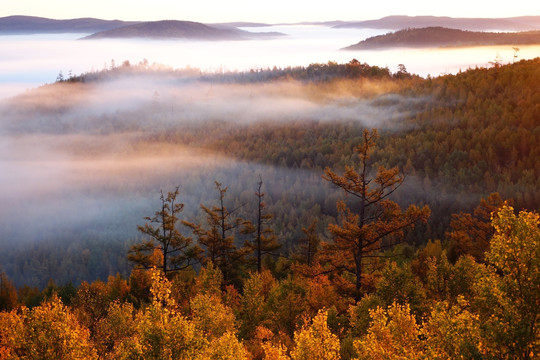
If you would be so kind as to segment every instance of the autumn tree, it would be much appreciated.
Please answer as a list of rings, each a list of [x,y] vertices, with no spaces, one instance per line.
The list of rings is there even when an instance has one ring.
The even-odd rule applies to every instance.
[[[503,205],[503,201],[498,193],[492,193],[485,199],[481,199],[479,205],[474,209],[472,214],[461,212],[457,214],[452,214],[452,219],[450,223],[450,229],[445,235],[450,241],[450,256],[453,261],[457,260],[459,256],[467,254],[473,256],[477,261],[484,262],[484,254],[489,248],[490,240],[494,233],[494,229],[491,224],[491,214],[496,211]]]
[[[162,270],[166,276],[168,272],[186,269],[198,260],[200,254],[200,250],[198,246],[192,244],[192,239],[183,235],[179,230],[177,226],[179,221],[178,214],[184,209],[184,204],[177,201],[179,190],[177,186],[174,192],[168,192],[167,197],[161,190],[161,209],[155,213],[154,217],[145,217],[146,223],[142,226],[138,226],[138,230],[148,237],[146,240],[139,244],[133,245],[129,252],[128,259],[138,265],[146,269],[154,267]]]
[[[0,313],[0,358],[15,359],[42,359],[46,360],[81,359],[97,359],[97,354],[90,339],[90,334],[88,330],[79,324],[76,318],[57,296],[53,294],[52,298],[31,310],[23,307],[18,311]]]
[[[475,285],[476,296],[471,300],[478,312],[487,336],[496,344],[499,344],[497,358],[527,359],[540,355],[540,293],[540,225],[539,214],[532,212],[522,211],[516,216],[513,208],[505,204],[493,217],[492,224],[496,232],[491,241],[490,249],[485,256],[489,265],[488,270]]]
[[[263,182],[261,176],[259,179],[257,190],[255,193],[258,201],[256,225],[249,223],[244,231],[248,233],[254,233],[255,235],[252,241],[247,242],[247,247],[253,251],[255,256],[257,267],[257,272],[261,273],[263,256],[270,254],[281,246],[278,242],[273,230],[266,225],[273,218],[272,214],[266,212],[266,204],[264,200],[265,193],[262,192]]]
[[[332,333],[328,327],[327,319],[328,312],[321,309],[313,319],[312,323],[301,330],[295,333],[295,341],[296,347],[291,353],[292,360],[336,360],[340,359],[340,344],[338,336]]]
[[[245,248],[238,248],[235,244],[235,230],[242,230],[246,223],[245,219],[235,216],[240,207],[229,210],[225,205],[225,196],[227,191],[227,187],[223,187],[222,184],[216,181],[215,183],[218,194],[218,204],[210,207],[201,204],[201,208],[206,216],[207,226],[206,228],[199,224],[183,221],[183,224],[191,228],[198,239],[199,244],[203,246],[204,250],[204,262],[210,261],[220,269],[223,275],[224,283],[227,284],[231,280],[233,272],[237,269],[237,265],[243,263],[247,252]]]
[[[372,320],[367,334],[360,339],[355,341],[354,345],[359,355],[359,359],[366,360],[399,359],[424,359],[425,357],[421,336],[421,331],[420,327],[416,322],[414,315],[410,314],[410,309],[408,304],[400,305],[395,302],[387,308],[378,307],[374,310],[370,310],[370,315]]]
[[[381,166],[372,178],[370,156],[378,136],[376,129],[371,130],[364,130],[361,144],[355,148],[360,161],[358,170],[351,166],[346,166],[344,174],[340,175],[326,167],[323,178],[332,183],[354,198],[356,212],[350,209],[343,200],[336,203],[342,225],[330,224],[329,229],[334,238],[332,243],[325,243],[322,249],[323,258],[330,265],[331,269],[340,273],[352,273],[355,278],[355,296],[358,301],[361,297],[363,273],[366,259],[380,256],[380,251],[403,240],[403,230],[414,227],[417,222],[426,222],[430,214],[430,210],[428,206],[421,208],[411,204],[404,212],[396,202],[390,200],[389,196],[397,190],[404,181],[404,177],[397,167],[387,169]]]

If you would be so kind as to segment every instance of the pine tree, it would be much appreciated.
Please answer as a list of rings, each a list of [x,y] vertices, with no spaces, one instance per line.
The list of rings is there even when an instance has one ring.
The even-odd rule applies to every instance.
[[[179,220],[178,215],[184,208],[184,204],[176,201],[179,194],[179,189],[177,186],[175,191],[168,193],[166,198],[162,190],[160,195],[161,205],[161,209],[155,213],[154,217],[145,217],[146,223],[142,226],[138,226],[139,231],[149,237],[141,243],[133,245],[130,250],[128,255],[128,259],[138,265],[146,269],[153,267],[163,270],[164,275],[171,271],[183,270],[194,264],[200,257],[201,249],[197,246],[192,244],[192,239],[183,235],[177,228],[177,224]]]
[[[265,211],[266,207],[264,200],[265,193],[261,191],[263,184],[262,178],[260,176],[257,190],[255,193],[258,201],[257,216],[257,222],[255,227],[252,223],[247,223],[244,232],[247,233],[255,233],[255,236],[253,240],[247,242],[246,246],[254,253],[257,266],[257,272],[261,274],[263,256],[270,254],[281,247],[281,246],[278,242],[273,230],[267,226],[267,222],[273,218],[273,215]]]
[[[378,136],[376,129],[363,131],[363,142],[355,149],[358,154],[360,161],[358,172],[351,166],[346,166],[344,174],[340,175],[326,167],[323,178],[331,182],[356,200],[355,208],[359,211],[355,213],[342,201],[337,202],[337,207],[342,224],[329,224],[329,230],[334,238],[332,243],[325,243],[321,250],[322,256],[332,270],[341,274],[350,272],[355,278],[355,296],[357,300],[361,297],[362,284],[365,262],[367,258],[380,256],[380,251],[402,240],[403,231],[414,226],[419,221],[426,222],[430,214],[430,208],[425,206],[421,209],[414,205],[409,206],[404,212],[397,203],[389,200],[389,196],[400,187],[404,180],[397,167],[387,169],[380,166],[374,178],[370,177],[371,167],[370,156]]]
[[[218,205],[212,206],[211,208],[201,204],[201,208],[205,214],[208,227],[204,228],[201,224],[197,224],[183,221],[183,224],[191,228],[198,239],[199,244],[204,248],[203,262],[210,261],[220,269],[223,275],[225,285],[230,282],[233,276],[234,271],[238,269],[238,265],[245,262],[245,258],[248,249],[244,248],[238,248],[235,244],[235,231],[244,227],[247,222],[235,215],[239,207],[229,211],[225,205],[225,195],[227,191],[227,187],[222,187],[222,184],[216,181],[215,183],[218,194]]]

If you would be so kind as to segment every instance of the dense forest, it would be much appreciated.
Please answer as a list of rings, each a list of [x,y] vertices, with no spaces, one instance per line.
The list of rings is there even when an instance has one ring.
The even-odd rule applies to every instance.
[[[44,216],[27,210],[37,205],[32,192],[23,208],[8,197],[10,209],[2,214],[0,301],[0,358],[44,359],[113,358],[315,359],[452,358],[522,359],[539,358],[540,259],[539,228],[540,58],[427,79],[409,74],[403,65],[395,73],[354,60],[346,64],[328,63],[296,68],[259,70],[243,73],[202,74],[194,69],[178,71],[148,64],[112,66],[107,70],[70,77],[7,101],[1,108],[3,136],[14,136],[24,145],[28,138],[52,145],[31,156],[53,156],[54,162],[71,161],[86,169],[72,182],[62,183],[58,194],[74,199],[77,213],[96,205],[95,223],[70,224],[69,213],[58,212],[64,218],[45,228],[33,228],[24,215]],[[106,83],[134,77],[153,88],[151,97],[137,98],[135,109],[119,96],[110,99],[115,108],[99,97],[99,111],[85,103],[107,93]],[[151,172],[136,167],[153,161],[160,162]],[[98,206],[87,198],[110,199]],[[119,81],[112,89],[117,93],[126,87]],[[15,159],[25,156],[23,145]]]

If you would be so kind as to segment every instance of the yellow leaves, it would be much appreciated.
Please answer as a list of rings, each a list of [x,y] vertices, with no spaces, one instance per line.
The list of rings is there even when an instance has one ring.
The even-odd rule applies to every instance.
[[[228,331],[236,331],[235,316],[232,310],[227,306],[223,304],[220,298],[212,294],[198,294],[190,301],[191,313],[194,324],[209,338],[219,337]]]
[[[4,334],[0,337],[0,354],[23,359],[96,359],[97,355],[89,340],[89,331],[79,325],[75,317],[61,302],[59,298],[54,295],[51,300],[31,310],[22,307],[19,313],[14,312],[1,314],[0,319]]]
[[[175,300],[171,296],[171,285],[169,281],[165,277],[161,271],[159,271],[155,268],[150,270],[151,280],[151,286],[152,300],[153,304],[161,304],[170,311],[176,311],[176,304]]]
[[[499,356],[511,357],[521,357],[532,351],[536,352],[540,350],[538,339],[540,335],[540,328],[537,323],[540,315],[540,272],[540,224],[538,214],[532,212],[522,211],[516,216],[512,207],[506,204],[498,212],[493,214],[492,223],[496,231],[491,241],[490,251],[486,255],[487,260],[493,267],[476,283],[477,295],[474,300],[484,321],[484,327],[492,341],[502,344],[499,348]]]
[[[414,316],[410,312],[409,304],[401,305],[393,303],[387,310],[378,307],[374,310],[370,310],[372,321],[367,335],[354,343],[360,359],[408,359],[424,359],[425,356],[420,338],[420,328],[416,323]]]
[[[21,346],[20,341],[21,334],[23,334],[24,326],[22,317],[14,310],[10,312],[0,312],[0,329],[3,329],[0,332],[0,359],[10,359],[16,357],[16,349]]]
[[[235,336],[234,332],[228,331],[221,336],[211,341],[199,359],[204,360],[208,359],[211,360],[247,360],[250,358],[248,352],[239,340]]]
[[[457,298],[458,305],[451,306],[446,302],[437,303],[434,307],[429,318],[424,324],[422,331],[426,345],[426,352],[429,358],[452,359],[456,359],[460,358],[464,359],[485,357],[486,353],[483,344],[485,343],[480,326],[479,316],[468,311],[469,303],[461,296]]]
[[[264,352],[264,356],[263,359],[266,360],[290,360],[290,358],[287,354],[286,348],[282,345],[273,345],[270,343],[264,343],[262,346]]]
[[[316,316],[312,319],[312,324],[295,333],[295,341],[296,347],[291,353],[291,358],[294,360],[335,360],[340,359],[340,343],[338,337],[329,331],[327,321],[327,311],[320,310]]]

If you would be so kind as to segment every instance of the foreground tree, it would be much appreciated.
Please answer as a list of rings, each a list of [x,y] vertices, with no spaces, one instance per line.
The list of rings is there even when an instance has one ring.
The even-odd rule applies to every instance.
[[[374,128],[372,132],[364,129],[362,143],[355,149],[359,156],[360,162],[358,171],[351,166],[346,166],[344,174],[339,175],[327,167],[323,178],[331,182],[356,200],[357,213],[353,212],[343,201],[338,202],[337,206],[342,225],[330,224],[329,229],[335,240],[331,243],[323,244],[322,253],[322,258],[330,265],[331,269],[341,273],[352,273],[355,277],[355,296],[358,301],[361,297],[363,270],[367,258],[380,256],[380,251],[403,240],[403,231],[408,228],[412,228],[418,222],[426,222],[430,214],[429,206],[425,206],[421,209],[414,205],[409,206],[406,211],[402,211],[399,205],[387,198],[404,182],[404,178],[397,167],[389,169],[380,166],[374,178],[370,177],[371,170],[370,155],[374,147],[378,134]]]
[[[148,236],[148,239],[139,244],[132,245],[127,259],[146,269],[154,267],[162,270],[166,276],[168,272],[186,269],[198,260],[200,256],[200,249],[197,245],[192,245],[192,239],[184,236],[177,228],[178,218],[178,214],[184,209],[184,204],[176,201],[179,194],[179,189],[177,186],[175,191],[168,193],[166,197],[161,190],[161,209],[155,213],[154,217],[145,217],[146,223],[142,226],[138,226],[139,231]]]
[[[89,330],[80,325],[75,317],[67,307],[63,305],[60,299],[55,295],[49,300],[31,310],[23,307],[18,311],[0,313],[0,359],[41,359],[45,360],[82,359],[97,359],[97,354],[90,340],[90,334]]]
[[[488,270],[479,280],[475,286],[476,296],[472,302],[478,310],[487,337],[491,339],[494,344],[498,344],[496,357],[502,359],[523,359],[536,358],[540,352],[540,222],[538,214],[522,210],[517,217],[512,207],[505,204],[498,212],[494,213],[492,223],[495,233],[491,241],[490,249],[485,256],[489,265]]]
[[[354,345],[359,355],[359,359],[364,360],[405,359],[426,359],[421,338],[421,330],[414,317],[411,313],[408,304],[402,305],[394,303],[387,308],[378,307],[374,310],[370,310],[371,322],[367,334],[360,339],[355,341]]]
[[[312,319],[312,324],[295,333],[295,341],[296,347],[291,353],[292,360],[336,360],[340,359],[340,344],[338,336],[332,333],[328,327],[327,318],[329,313],[324,310],[320,310],[316,316]]]

